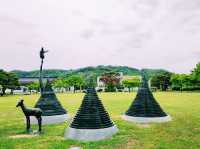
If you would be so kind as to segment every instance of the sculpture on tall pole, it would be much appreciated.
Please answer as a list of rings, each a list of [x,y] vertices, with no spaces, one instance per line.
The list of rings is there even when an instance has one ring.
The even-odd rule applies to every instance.
[[[40,91],[42,95],[44,88],[42,79],[43,79],[42,73],[43,69],[43,62],[45,57],[45,53],[49,52],[48,51],[47,49],[46,52],[42,46],[40,53],[41,62],[40,69],[40,81],[39,79],[40,85]]]
[[[49,52],[42,47],[40,51],[41,64],[40,69],[40,76],[39,80],[40,86],[41,95],[39,99],[35,105],[35,108],[39,108],[43,111],[42,116],[43,125],[54,124],[61,123],[68,119],[69,117],[66,110],[63,108],[61,104],[57,98],[55,93],[52,87],[51,83],[49,79],[48,78],[45,84],[43,84],[43,78],[43,64],[45,56],[45,53]],[[30,118],[31,124],[35,124],[37,123],[37,119],[34,118],[36,117],[32,117]]]

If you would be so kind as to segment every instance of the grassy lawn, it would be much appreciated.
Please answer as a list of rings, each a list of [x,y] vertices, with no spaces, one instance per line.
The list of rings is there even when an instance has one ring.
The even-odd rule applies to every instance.
[[[103,93],[99,94],[105,107],[109,113],[112,119],[117,125],[120,131],[111,138],[106,140],[95,142],[86,143],[69,140],[64,140],[63,136],[65,128],[69,125],[69,122],[61,124],[45,126],[43,128],[44,133],[41,136],[32,138],[11,138],[11,136],[19,135],[24,133],[25,127],[23,119],[23,115],[21,109],[17,109],[15,106],[19,96],[14,96],[0,97],[0,149],[66,149],[73,146],[81,147],[84,149],[94,149],[98,148],[103,149],[171,149],[200,149],[200,93],[175,93],[171,92],[167,93],[159,92],[154,95],[165,111],[173,117],[173,121],[168,123],[159,124],[141,125],[123,121],[120,116],[124,112],[128,109],[136,93]],[[84,94],[59,94],[58,96],[63,105],[68,111],[70,115],[74,115],[79,107]],[[24,97],[26,106],[33,106],[40,95],[30,95]],[[33,129],[37,129],[37,127],[33,125]]]

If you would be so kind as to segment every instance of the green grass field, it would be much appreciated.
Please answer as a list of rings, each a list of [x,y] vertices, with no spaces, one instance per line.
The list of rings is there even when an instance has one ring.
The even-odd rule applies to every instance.
[[[124,121],[121,119],[120,115],[127,110],[135,95],[135,93],[103,93],[99,94],[106,109],[109,113],[112,119],[116,124],[120,131],[111,138],[103,141],[85,143],[71,140],[64,140],[63,135],[65,130],[69,124],[69,122],[61,124],[45,126],[43,128],[44,133],[40,137],[26,138],[16,138],[14,137],[25,133],[24,118],[21,109],[17,109],[15,106],[19,96],[14,96],[0,97],[0,148],[3,149],[66,149],[74,146],[81,147],[84,149],[94,149],[98,148],[103,149],[200,149],[200,93],[176,93],[170,92],[166,93],[162,92],[154,95],[165,111],[173,117],[173,121],[171,122],[159,124],[141,125]],[[79,107],[84,94],[59,94],[58,97],[64,106],[73,117]],[[40,95],[30,95],[24,97],[26,106],[33,106]],[[33,129],[37,129],[37,126],[33,126]]]

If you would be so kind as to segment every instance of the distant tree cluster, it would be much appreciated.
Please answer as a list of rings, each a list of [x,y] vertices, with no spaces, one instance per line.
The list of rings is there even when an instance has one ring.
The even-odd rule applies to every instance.
[[[53,86],[56,88],[65,88],[74,87],[74,92],[79,89],[80,90],[82,90],[83,89],[85,85],[85,81],[81,76],[77,75],[72,75],[70,76],[66,76],[58,79],[53,82]]]
[[[72,70],[67,70],[51,69],[47,69],[43,70],[43,73],[44,77],[63,77],[69,75],[79,75],[85,78],[92,75],[93,77],[94,78],[108,72],[114,72],[116,73],[121,72],[125,75],[132,76],[136,76],[140,75],[140,70],[138,69],[125,66],[115,66],[107,65],[109,66],[99,65],[101,66],[92,67],[88,67]],[[14,70],[13,73],[18,74],[16,75],[20,78],[29,77],[38,77],[39,75],[39,70],[29,71],[24,71]],[[167,71],[166,70],[160,69],[144,69],[148,76],[149,77],[151,77],[158,73],[163,72]]]
[[[52,83],[55,88],[66,88],[74,87],[74,92],[77,90],[81,90],[86,88],[89,86],[97,86],[97,77],[101,75],[100,81],[104,82],[105,86],[105,91],[111,92],[122,89],[125,87],[129,89],[140,86],[141,79],[137,77],[128,79],[122,81],[118,72],[122,72],[126,75],[131,76],[137,76],[140,74],[139,70],[123,66],[99,66],[95,67],[88,67],[76,70],[71,70],[67,71],[63,70],[46,70],[45,72],[48,77],[48,75],[57,76],[61,76]],[[160,69],[155,70],[153,69],[143,69],[147,75],[150,80],[151,87],[154,87],[160,90],[165,91],[169,89],[173,90],[182,91],[191,91],[200,90],[200,64],[199,62],[193,70],[192,70],[190,74],[177,74],[173,73]],[[15,71],[11,72],[7,72],[3,70],[0,70],[0,94],[4,96],[6,89],[10,89],[12,94],[14,89],[18,88],[20,86],[18,76],[26,77],[30,75],[38,76],[38,71],[26,72]],[[32,82],[28,84],[25,84],[30,90],[39,90],[39,82]]]
[[[184,91],[189,91],[200,90],[200,64],[199,62],[196,66],[196,68],[194,68],[190,74],[173,74],[171,78],[172,88],[173,90]]]
[[[151,86],[154,87],[155,87],[160,90],[165,91],[168,89],[171,84],[170,80],[172,75],[172,73],[168,72],[161,72],[161,73],[154,75],[151,79]]]
[[[190,74],[178,74],[167,72],[160,73],[156,75],[151,78],[151,86],[156,87],[161,90],[164,91],[165,91],[170,88],[173,90],[180,91],[189,91],[200,90],[200,64],[199,62],[196,66],[196,68],[194,68]]]
[[[32,82],[24,85],[27,86],[29,90],[34,90],[39,91],[40,90],[40,86],[39,82]]]
[[[131,88],[138,87],[140,86],[141,82],[141,81],[140,77],[133,77],[135,78],[127,79],[123,80],[122,85],[123,83],[123,86],[128,88],[130,93]]]
[[[119,85],[120,87],[120,74],[115,72],[106,72],[108,73],[103,73],[105,74],[101,75],[100,81],[102,81],[105,85],[106,86],[105,91],[108,92],[112,92],[116,91],[116,89]]]
[[[19,84],[18,77],[13,73],[7,72],[3,70],[0,70],[0,80],[1,96],[5,95],[6,88],[7,89],[11,89],[11,93],[13,93],[13,90],[17,88],[18,86],[19,88]]]

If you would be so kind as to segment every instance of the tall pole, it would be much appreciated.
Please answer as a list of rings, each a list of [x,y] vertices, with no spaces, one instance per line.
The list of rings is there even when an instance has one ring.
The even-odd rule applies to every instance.
[[[42,73],[43,67],[43,59],[41,59],[40,72],[40,77],[39,81],[40,85],[40,91],[42,95],[43,93],[43,80],[42,82],[43,77]]]
[[[42,46],[40,53],[41,62],[40,69],[40,77],[39,81],[40,85],[40,91],[42,95],[44,90],[43,81],[43,73],[42,75],[43,69],[43,64],[45,56],[44,54],[48,52],[47,50],[46,52]]]

